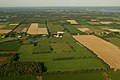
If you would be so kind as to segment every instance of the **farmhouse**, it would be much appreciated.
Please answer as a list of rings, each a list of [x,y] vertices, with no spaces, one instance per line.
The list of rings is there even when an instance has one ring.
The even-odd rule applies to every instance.
[[[63,37],[64,33],[65,32],[59,31],[57,32],[52,33],[52,36],[55,37]]]

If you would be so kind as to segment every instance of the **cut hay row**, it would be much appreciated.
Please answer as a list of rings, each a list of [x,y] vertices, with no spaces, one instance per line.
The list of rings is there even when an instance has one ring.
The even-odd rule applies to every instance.
[[[114,32],[120,32],[120,29],[108,29],[109,31]]]
[[[79,24],[75,21],[77,20],[67,20],[67,22],[69,22],[71,24]]]
[[[27,32],[29,34],[37,34],[38,30],[38,23],[32,23]]]
[[[11,31],[13,30],[0,30],[0,34],[6,34],[10,32]]]
[[[74,38],[80,43],[87,47],[87,48],[91,50],[100,58],[110,66],[110,68],[119,69],[120,69],[120,49],[116,46],[111,43],[108,42],[93,35],[82,35],[80,36],[76,35],[78,36],[73,36],[73,38]]]
[[[38,33],[36,34],[48,34],[47,28],[38,28]]]
[[[18,23],[16,24],[8,24],[11,26],[16,26],[20,24]]]
[[[100,22],[100,24],[106,25],[111,24],[113,24],[113,22]]]

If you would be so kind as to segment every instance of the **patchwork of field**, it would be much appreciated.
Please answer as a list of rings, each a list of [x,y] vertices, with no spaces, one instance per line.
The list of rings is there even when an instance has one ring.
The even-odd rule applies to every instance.
[[[120,49],[116,46],[108,42],[97,37],[93,35],[82,35],[80,36],[73,36],[76,40],[85,46],[89,49],[91,50],[100,58],[110,66],[110,68],[119,69],[120,69],[120,61],[119,63],[120,57],[119,59],[120,54],[118,53],[120,53]]]
[[[77,20],[67,20],[67,22],[69,22],[71,24],[79,24],[75,21]]]

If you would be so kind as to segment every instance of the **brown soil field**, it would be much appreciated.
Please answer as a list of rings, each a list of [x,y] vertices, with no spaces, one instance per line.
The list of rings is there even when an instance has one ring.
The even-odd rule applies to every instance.
[[[29,34],[37,34],[38,30],[38,23],[32,23],[27,32]]]
[[[13,30],[0,30],[0,34],[6,34],[10,32],[11,31]]]
[[[0,25],[0,29],[2,29],[3,28],[7,26],[5,25]]]
[[[75,21],[77,20],[67,20],[67,22],[69,22],[71,24],[79,24]]]
[[[100,58],[110,66],[110,68],[116,69],[120,69],[120,48],[119,48],[111,43],[104,40],[93,35],[77,35],[72,37],[75,38],[78,42],[82,44],[90,50],[92,51]]]
[[[21,32],[23,29],[24,28],[17,28],[12,32]]]
[[[48,34],[47,28],[38,28],[38,34]]]
[[[2,63],[6,61],[6,57],[0,57],[0,63]]]

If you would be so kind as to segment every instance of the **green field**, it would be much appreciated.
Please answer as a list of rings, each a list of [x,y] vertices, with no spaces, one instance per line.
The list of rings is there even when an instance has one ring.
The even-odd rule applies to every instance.
[[[92,73],[86,72],[88,73],[73,73],[69,74],[71,73],[65,74],[57,74],[51,75],[53,74],[50,75],[46,75],[48,74],[43,75],[43,80],[106,80],[101,73],[102,72],[93,72],[95,73],[91,72]]]
[[[106,40],[110,42],[119,47],[120,47],[120,38],[114,37],[109,37],[104,39],[106,39]]]
[[[30,23],[24,23],[20,25],[19,24],[18,28],[29,28],[30,27]]]
[[[60,25],[58,25],[48,24],[48,28],[51,33],[59,31],[63,31],[65,29]]]
[[[77,29],[77,28],[72,25],[64,25],[65,30],[66,30],[72,34],[73,35],[80,34],[84,34],[82,32]]]
[[[7,26],[0,29],[8,30],[11,30],[15,28],[17,26],[12,26],[9,25]]]
[[[47,62],[44,64],[47,66],[48,72],[61,71],[74,71],[81,70],[92,69],[96,70],[94,69],[106,69],[105,65],[100,61],[95,58],[90,58],[92,59],[86,58],[88,59],[72,59],[68,60],[70,59],[66,60],[68,59],[64,60],[59,60]]]
[[[48,38],[42,38],[42,40],[41,38],[37,44],[38,45],[34,47],[33,52],[33,53],[37,54],[42,53],[47,53],[51,52],[49,43],[47,39]]]
[[[0,80],[36,80],[36,77],[34,76],[19,76],[15,77],[0,77]]]
[[[39,24],[39,26],[37,27],[42,28],[46,28],[46,25],[44,24]]]
[[[21,46],[19,42],[20,41],[10,41],[6,42],[0,43],[0,51],[18,51],[20,46]]]
[[[108,75],[110,79],[111,77],[111,80],[119,80],[120,78],[120,71],[114,71],[116,72],[110,71],[105,73],[109,74]]]

